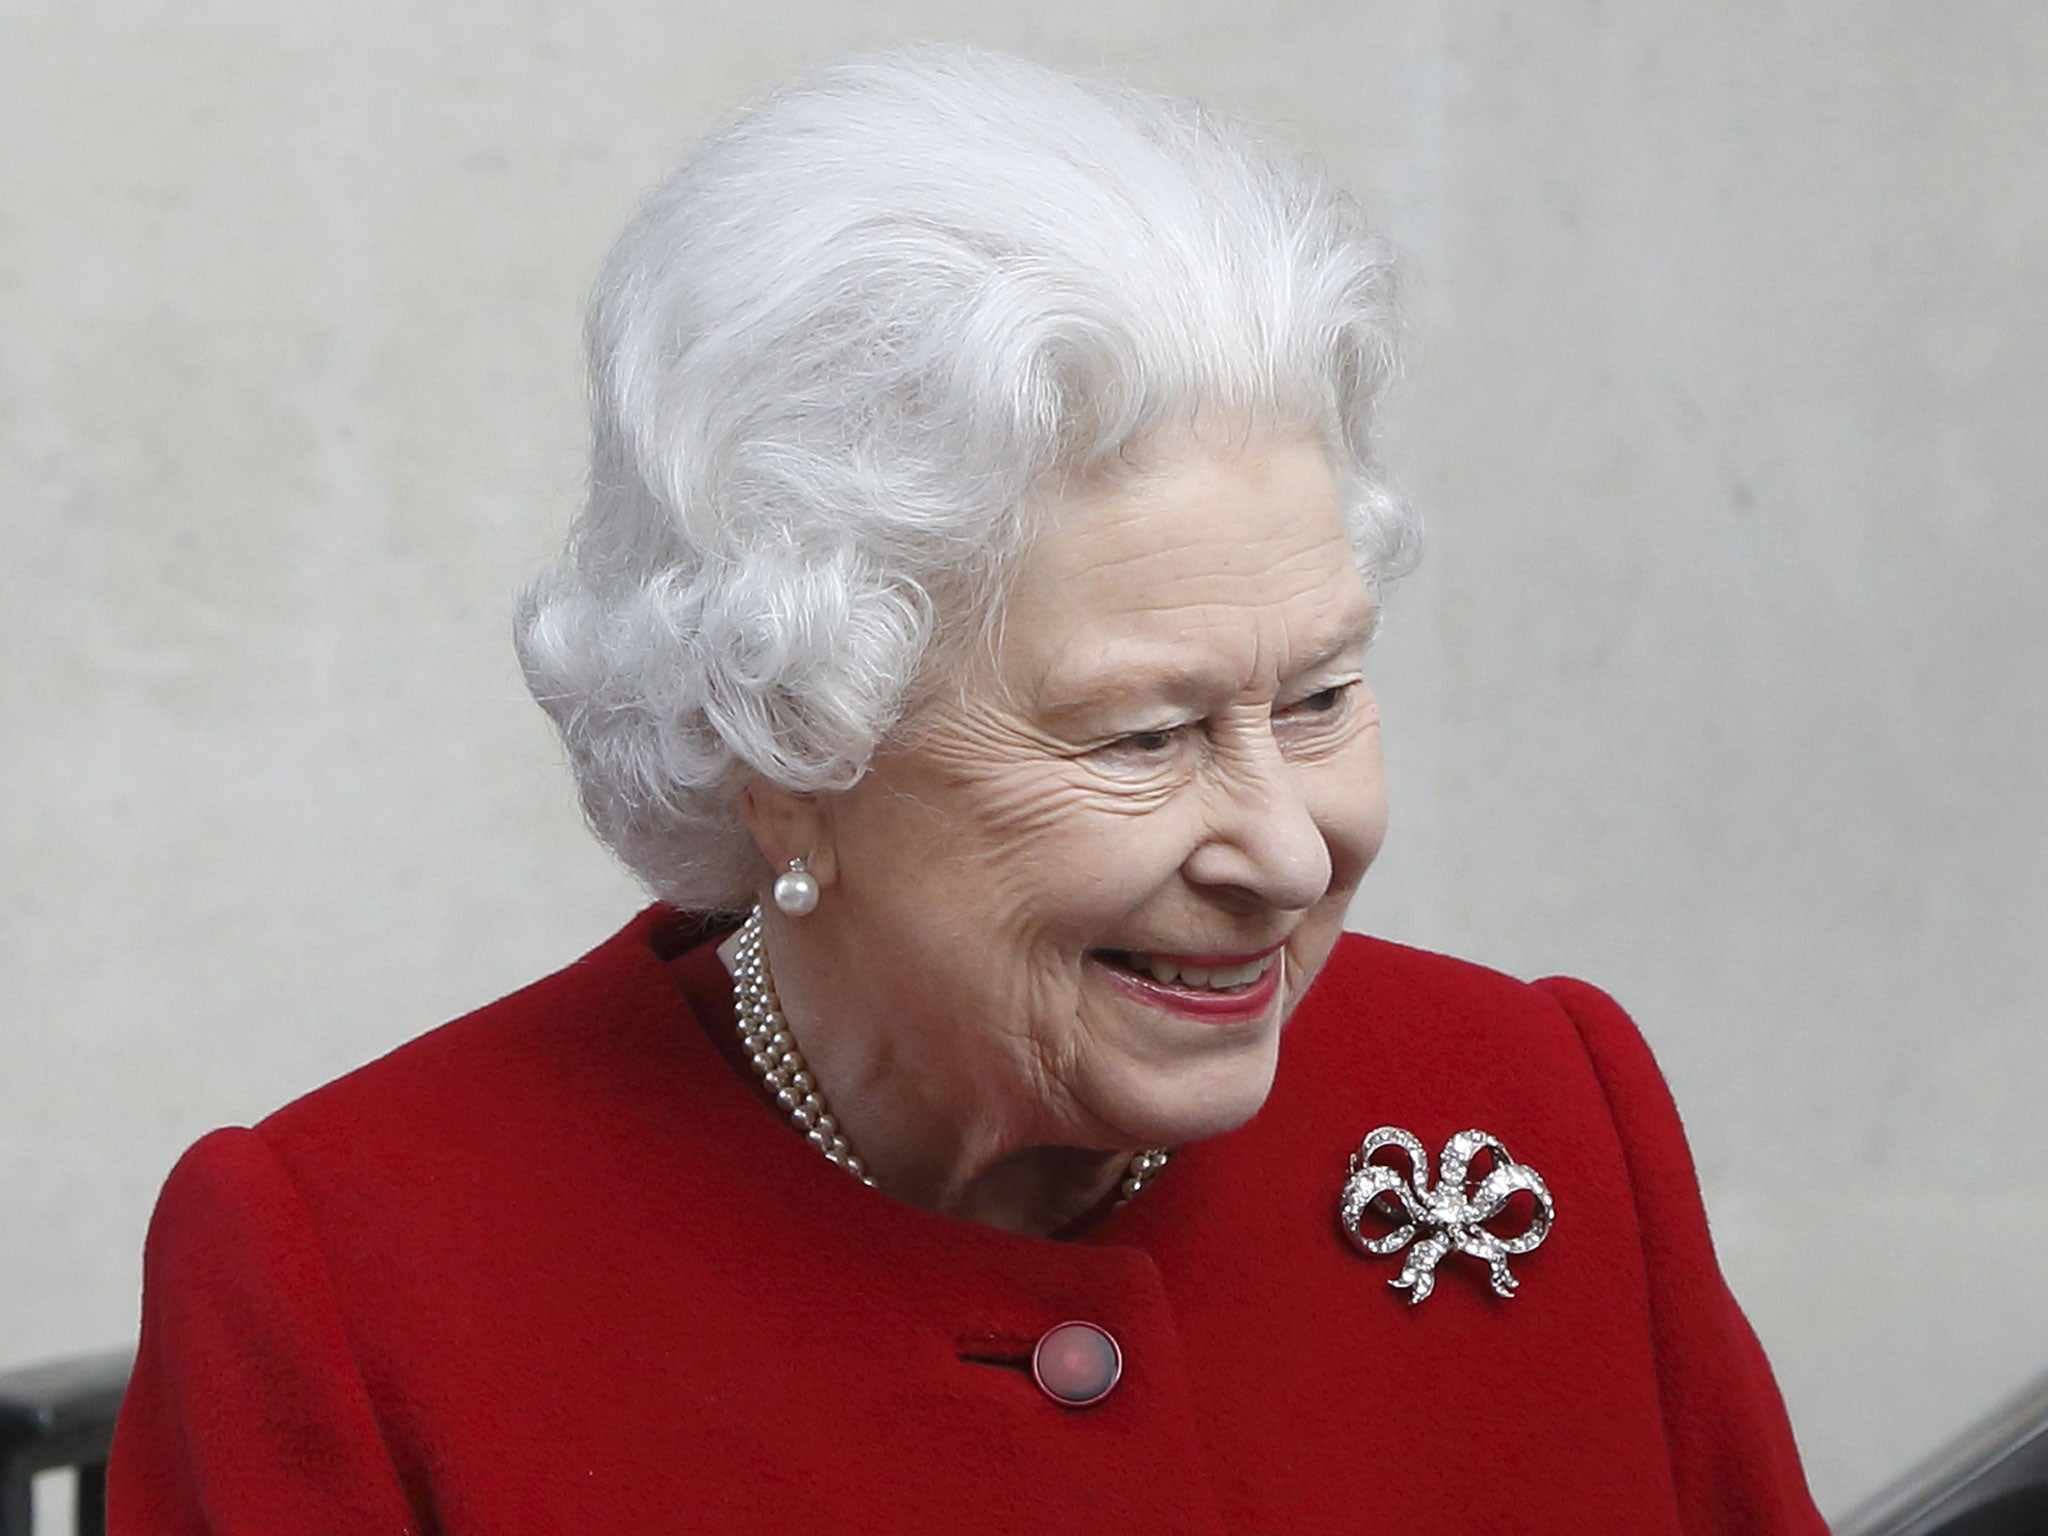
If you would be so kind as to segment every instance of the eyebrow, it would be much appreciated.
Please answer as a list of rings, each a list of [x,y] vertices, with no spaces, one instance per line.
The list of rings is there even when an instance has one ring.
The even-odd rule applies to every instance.
[[[1040,701],[1047,717],[1062,721],[1104,709],[1114,704],[1160,702],[1194,704],[1222,691],[1215,673],[1168,663],[1148,665],[1140,652],[1111,652],[1105,662],[1071,678],[1057,679]],[[1379,625],[1379,609],[1375,604],[1360,611],[1308,659],[1281,679],[1282,685],[1321,670],[1371,641]]]

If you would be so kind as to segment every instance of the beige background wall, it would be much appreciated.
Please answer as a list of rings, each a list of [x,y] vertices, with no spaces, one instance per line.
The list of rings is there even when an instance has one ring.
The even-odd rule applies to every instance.
[[[2048,1018],[2047,644],[2048,10],[2025,1],[1672,5],[1078,0],[811,3],[0,0],[0,1364],[126,1340],[135,1316],[138,1244],[157,1182],[179,1149],[575,955],[638,901],[581,830],[541,716],[524,698],[506,643],[508,595],[558,538],[580,479],[579,297],[632,202],[698,131],[760,86],[838,48],[919,35],[978,39],[1210,99],[1315,145],[1409,254],[1416,347],[1389,449],[1432,525],[1430,563],[1400,598],[1378,662],[1396,785],[1395,833],[1355,924],[1523,972],[1584,972],[1634,1008],[1686,1107],[1727,1267],[1774,1354],[1824,1504],[1838,1509],[2048,1362]]]

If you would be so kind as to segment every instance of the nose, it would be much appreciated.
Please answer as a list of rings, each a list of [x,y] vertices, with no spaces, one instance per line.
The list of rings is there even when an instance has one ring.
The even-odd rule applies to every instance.
[[[1268,732],[1258,743],[1242,743],[1226,765],[1212,761],[1205,832],[1183,867],[1189,881],[1211,889],[1233,888],[1273,908],[1285,911],[1303,911],[1326,895],[1333,873],[1329,846],[1309,807],[1295,768],[1289,764]]]

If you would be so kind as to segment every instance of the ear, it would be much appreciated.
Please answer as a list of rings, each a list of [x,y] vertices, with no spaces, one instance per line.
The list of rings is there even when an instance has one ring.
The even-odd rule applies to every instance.
[[[830,838],[829,819],[817,795],[794,792],[758,776],[749,780],[739,792],[738,807],[757,847],[774,872],[786,870],[792,860],[801,858],[822,887],[830,887],[836,875],[836,854]]]

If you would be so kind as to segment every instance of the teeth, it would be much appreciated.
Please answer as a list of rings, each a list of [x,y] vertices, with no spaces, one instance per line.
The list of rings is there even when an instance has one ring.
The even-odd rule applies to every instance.
[[[1229,990],[1244,987],[1260,979],[1271,967],[1277,957],[1277,952],[1241,965],[1220,967],[1204,967],[1183,965],[1169,957],[1145,954],[1133,956],[1134,961],[1161,983],[1208,990]]]

